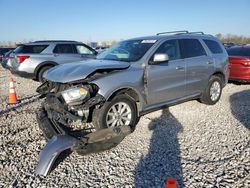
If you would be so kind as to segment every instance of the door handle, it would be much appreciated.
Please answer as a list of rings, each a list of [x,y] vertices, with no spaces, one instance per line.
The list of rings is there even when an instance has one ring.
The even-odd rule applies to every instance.
[[[184,70],[184,67],[180,66],[178,66],[177,65],[176,70]]]
[[[207,64],[213,64],[215,62],[209,61],[208,60]]]

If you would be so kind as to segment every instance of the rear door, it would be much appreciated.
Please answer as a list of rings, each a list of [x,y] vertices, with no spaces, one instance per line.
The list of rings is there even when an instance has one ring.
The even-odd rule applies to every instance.
[[[208,56],[204,48],[199,40],[197,39],[187,38],[189,39],[181,39],[179,40],[182,58],[185,60],[186,66],[186,94],[189,95],[194,95],[199,93],[203,91],[207,84],[209,77],[213,71],[214,69],[214,60],[212,57]]]
[[[164,41],[154,53],[151,58],[152,61],[155,54],[162,54],[164,53],[169,55],[169,61],[160,63],[161,64],[148,65],[147,70],[147,84],[148,96],[147,100],[149,105],[154,105],[184,97],[185,95],[185,89],[186,85],[185,80],[185,72],[186,68],[185,61],[181,59],[180,51],[178,41],[179,40],[172,40]]]

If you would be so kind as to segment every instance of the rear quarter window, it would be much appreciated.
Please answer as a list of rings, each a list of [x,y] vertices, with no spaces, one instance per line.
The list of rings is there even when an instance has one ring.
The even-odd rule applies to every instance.
[[[206,40],[203,40],[209,49],[213,54],[219,54],[223,53],[223,51],[221,47],[218,42],[217,42],[213,40],[209,40],[205,39]]]
[[[179,40],[181,49],[181,54],[182,58],[186,58],[197,57],[207,55],[204,48],[203,47],[199,41],[200,40],[194,39],[181,39]]]
[[[13,51],[16,53],[32,54],[38,54],[40,53],[48,47],[48,45],[23,45],[18,47]]]

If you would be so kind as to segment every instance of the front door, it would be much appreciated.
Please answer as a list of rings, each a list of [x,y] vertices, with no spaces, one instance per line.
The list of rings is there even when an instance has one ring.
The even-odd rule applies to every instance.
[[[161,44],[159,48],[155,52],[151,59],[152,61],[154,54],[161,54],[166,53],[169,57],[169,61],[156,64],[148,65],[147,70],[147,91],[148,95],[147,100],[149,106],[154,105],[184,97],[186,95],[185,93],[186,81],[185,77],[186,67],[185,61],[181,57],[180,52],[179,45],[177,40],[169,40]]]

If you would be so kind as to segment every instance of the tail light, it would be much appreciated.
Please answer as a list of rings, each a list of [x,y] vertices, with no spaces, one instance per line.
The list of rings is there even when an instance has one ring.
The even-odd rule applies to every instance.
[[[17,56],[17,60],[19,64],[20,64],[30,57],[31,56]]]
[[[246,61],[244,64],[245,66],[249,66],[250,68],[250,61]]]
[[[242,57],[230,57],[229,60],[230,64],[241,64],[245,66],[250,66],[250,58]]]

